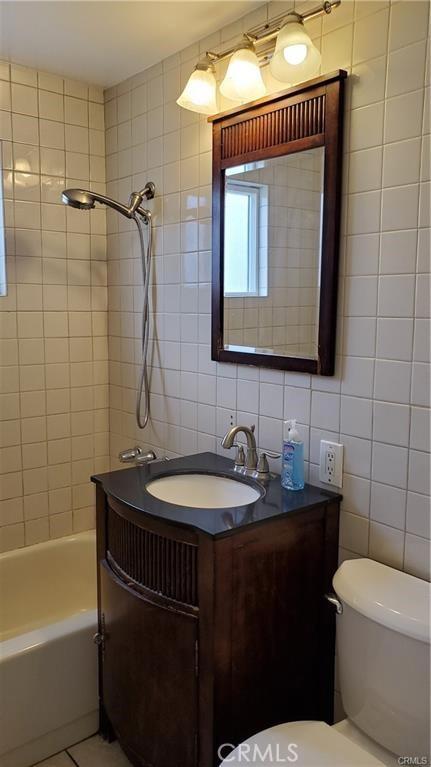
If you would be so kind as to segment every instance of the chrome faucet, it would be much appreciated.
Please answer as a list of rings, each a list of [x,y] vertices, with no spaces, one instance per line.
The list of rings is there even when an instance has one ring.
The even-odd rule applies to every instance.
[[[264,481],[270,479],[270,472],[267,459],[267,455],[274,458],[279,458],[280,454],[263,452],[258,456],[254,431],[255,431],[255,425],[250,427],[238,425],[231,428],[225,435],[222,440],[221,444],[223,448],[228,449],[235,446],[237,450],[234,467],[235,471],[255,478]],[[235,442],[235,437],[240,431],[245,435],[247,443],[247,449],[244,457],[244,451],[242,446]]]
[[[136,466],[148,463],[152,461],[156,460],[156,455],[154,451],[150,450],[146,453],[143,452],[142,448],[136,446],[133,448],[127,449],[120,452],[118,456],[120,462],[125,463],[130,463],[134,462]]]

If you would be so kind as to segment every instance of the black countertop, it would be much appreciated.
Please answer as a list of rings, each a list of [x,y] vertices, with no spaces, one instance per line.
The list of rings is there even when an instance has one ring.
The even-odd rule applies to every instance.
[[[210,452],[201,453],[167,461],[157,461],[142,466],[110,472],[92,477],[92,481],[102,486],[106,494],[139,512],[217,537],[232,534],[238,529],[249,525],[260,524],[274,517],[301,512],[322,504],[341,499],[341,495],[307,484],[302,491],[290,491],[282,488],[279,475],[275,475],[266,485],[234,472],[234,461]],[[211,509],[190,508],[161,501],[146,491],[146,485],[151,481],[165,475],[183,474],[186,473],[216,474],[227,477],[231,477],[251,485],[261,492],[261,497],[251,504],[225,509]]]

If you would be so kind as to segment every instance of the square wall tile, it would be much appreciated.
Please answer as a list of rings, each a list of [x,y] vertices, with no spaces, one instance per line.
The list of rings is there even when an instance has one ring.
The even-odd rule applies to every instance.
[[[404,548],[404,536],[402,532],[386,525],[375,522],[370,522],[370,529],[369,552],[370,557],[391,567],[398,569],[402,569]]]
[[[392,276],[383,276],[379,278],[379,286],[378,313],[380,317],[402,317],[411,318],[414,313],[415,287],[415,277],[412,275],[396,275]]]
[[[387,96],[390,97],[416,90],[422,87],[424,82],[425,62],[426,43],[423,41],[399,49],[389,54],[388,65]]]
[[[406,488],[407,484],[407,476],[408,452],[406,448],[399,447],[392,445],[375,442],[373,448],[372,471],[372,479],[377,482],[381,482],[399,488]]]
[[[371,500],[370,515],[373,520],[396,528],[403,531],[405,527],[406,511],[406,491],[389,485],[385,485],[373,482],[371,489]]]
[[[384,319],[378,319],[377,326],[377,356],[381,358],[410,361],[412,359],[413,343],[413,320],[409,319]]]
[[[418,217],[419,193],[419,185],[414,185],[389,188],[383,190],[382,199],[382,227],[383,231],[387,231],[401,229],[411,229],[417,227]]]
[[[378,441],[407,447],[409,442],[410,418],[410,408],[406,405],[375,401],[374,406],[373,431],[373,438]]]
[[[421,142],[419,138],[387,144],[384,148],[383,171],[383,187],[393,187],[402,185],[415,183],[419,176]]]
[[[350,141],[350,150],[355,151],[366,148],[381,145],[383,136],[383,122],[384,106],[383,101],[375,104],[369,105],[353,110],[351,114]]]
[[[385,127],[384,138],[385,142],[395,142],[421,135],[423,107],[423,93],[420,89],[397,97],[387,99],[385,106]]]
[[[393,5],[391,9],[391,22],[389,40],[389,49],[394,50],[416,42],[425,39],[429,20],[429,8],[426,2],[418,1],[411,3],[401,2]]]
[[[431,579],[430,562],[430,553],[429,542],[425,539],[414,535],[406,534],[404,560],[404,570],[410,574],[428,581]]]
[[[372,21],[367,17],[356,23],[354,31],[353,54],[353,64],[375,58],[386,54],[387,48],[389,21],[389,9],[386,8],[373,15]]]

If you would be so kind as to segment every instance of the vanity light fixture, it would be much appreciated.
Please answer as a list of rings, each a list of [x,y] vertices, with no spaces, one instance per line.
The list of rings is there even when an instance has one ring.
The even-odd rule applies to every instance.
[[[213,63],[211,57],[207,55],[202,60],[198,62],[177,102],[178,105],[186,109],[200,113],[210,115],[218,111],[215,72],[215,68]]]
[[[237,101],[249,101],[263,97],[267,91],[259,69],[270,61],[270,71],[273,77],[287,86],[310,78],[317,73],[320,65],[320,53],[306,32],[304,22],[313,18],[330,13],[341,4],[341,0],[325,0],[320,6],[300,14],[293,11],[274,17],[263,24],[257,26],[244,33],[242,41],[234,47],[219,53],[208,51],[203,59],[198,62],[177,102],[181,107],[200,113],[209,115],[217,113],[217,93],[215,71],[215,65],[226,58],[230,58],[227,72],[220,86],[220,92],[227,98]]]
[[[253,43],[246,38],[238,46],[230,60],[226,74],[220,86],[220,92],[226,97],[233,100],[244,100],[248,101],[260,98],[266,94],[266,88],[261,75],[259,61],[254,49]]]

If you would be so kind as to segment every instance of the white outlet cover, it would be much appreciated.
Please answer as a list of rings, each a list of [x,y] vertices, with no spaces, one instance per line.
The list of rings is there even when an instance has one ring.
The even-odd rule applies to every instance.
[[[341,489],[343,482],[343,455],[344,447],[342,444],[321,440],[320,445],[320,457],[319,478],[321,482],[332,485]]]

